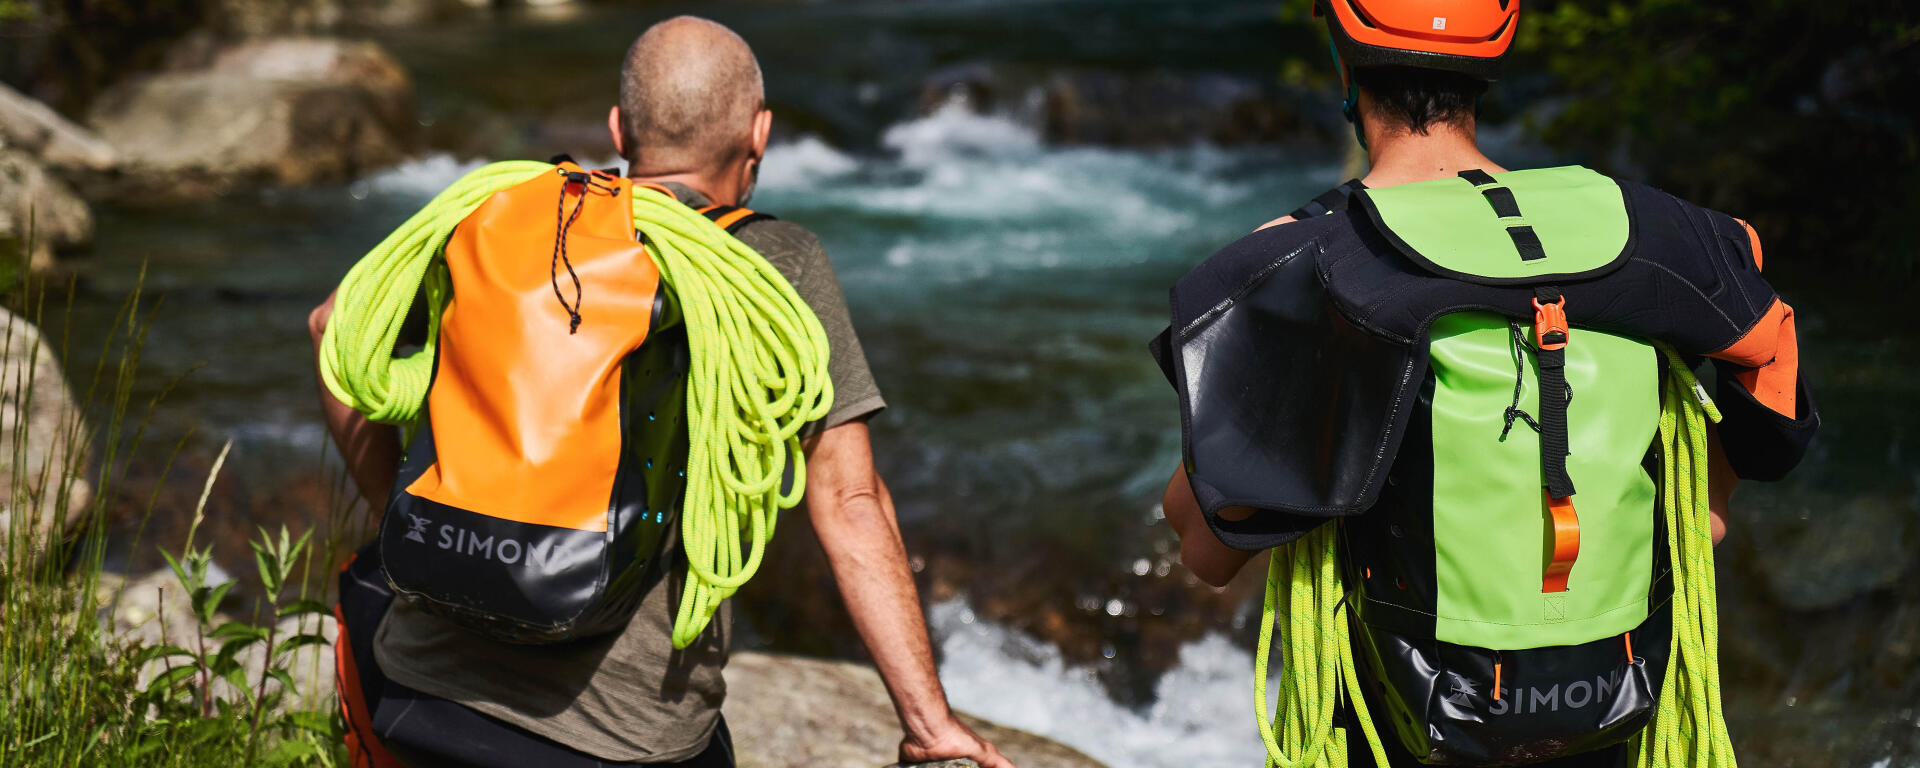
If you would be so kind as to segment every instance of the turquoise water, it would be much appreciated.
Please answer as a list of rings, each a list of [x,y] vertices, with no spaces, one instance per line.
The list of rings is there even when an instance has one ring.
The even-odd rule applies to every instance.
[[[696,9],[739,27],[761,52],[782,127],[754,205],[813,228],[828,246],[889,409],[875,423],[875,455],[896,499],[943,651],[943,672],[961,706],[1063,739],[1116,765],[1244,765],[1260,759],[1247,706],[1255,572],[1225,594],[1193,584],[1154,506],[1179,451],[1173,397],[1143,347],[1165,322],[1165,287],[1214,249],[1339,181],[1339,158],[1323,153],[1194,145],[1147,151],[1048,145],[1023,121],[947,106],[920,113],[918,84],[937,68],[978,59],[1045,67],[1146,68],[1160,63],[1267,78],[1274,46],[1291,45],[1263,3],[971,0],[967,2],[716,3]],[[1751,764],[1899,767],[1920,758],[1920,605],[1907,589],[1920,539],[1916,341],[1893,286],[1820,269],[1818,254],[1769,253],[1769,268],[1799,308],[1806,355],[1828,422],[1806,468],[1785,484],[1742,488],[1722,563],[1724,667],[1736,738]],[[199,363],[155,422],[159,445],[192,431],[191,454],[236,439],[231,513],[267,521],[313,516],[312,495],[287,491],[316,483],[326,438],[316,416],[305,315],[363,250],[476,160],[428,150],[415,160],[346,185],[301,190],[258,190],[217,202],[159,211],[102,210],[95,252],[79,261],[78,332],[98,332],[146,262],[148,292],[165,297],[141,367],[141,396]],[[418,76],[424,130],[444,146],[481,147],[486,157],[571,151],[586,159],[607,153],[597,128],[621,47],[649,21],[692,4],[505,17],[379,35]],[[802,528],[787,527],[774,570],[743,595],[743,620],[760,645],[813,652],[858,653]],[[1535,159],[1543,153],[1504,139],[1497,155]],[[83,351],[68,368],[92,365]]]

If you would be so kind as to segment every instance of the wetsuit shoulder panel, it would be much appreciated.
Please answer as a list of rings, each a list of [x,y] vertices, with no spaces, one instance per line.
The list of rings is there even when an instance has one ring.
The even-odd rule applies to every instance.
[[[1338,213],[1255,232],[1220,251],[1176,283],[1172,293],[1172,324],[1157,342],[1156,353],[1182,401],[1184,461],[1196,497],[1211,527],[1226,545],[1249,551],[1289,542],[1331,517],[1359,514],[1375,502],[1409,409],[1396,402],[1402,382],[1420,375],[1414,369],[1425,359],[1405,344],[1396,344],[1358,329],[1332,307],[1322,282],[1321,266],[1328,253],[1355,250],[1357,234],[1346,213]],[[1235,522],[1217,516],[1227,506],[1249,506],[1262,512]]]

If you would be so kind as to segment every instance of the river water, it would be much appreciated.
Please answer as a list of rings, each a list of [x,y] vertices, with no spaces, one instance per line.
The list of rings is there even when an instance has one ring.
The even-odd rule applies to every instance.
[[[922,110],[919,85],[936,68],[971,61],[1131,69],[1158,64],[1268,78],[1270,46],[1289,39],[1266,4],[1144,1],[928,0],[922,2],[726,3],[500,17],[377,35],[417,74],[424,127],[442,146],[483,146],[485,156],[606,153],[593,129],[610,97],[620,50],[650,20],[693,9],[737,27],[762,54],[774,108],[787,110],[754,205],[814,229],[829,249],[889,409],[875,421],[876,458],[894,494],[930,610],[949,690],[959,707],[1067,742],[1116,766],[1256,765],[1261,754],[1248,709],[1257,564],[1226,592],[1199,586],[1181,569],[1156,499],[1179,454],[1173,397],[1143,347],[1166,321],[1165,287],[1207,253],[1339,181],[1339,157],[1270,147],[1134,149],[1052,146],[1019,118],[977,115],[958,102]],[[1828,422],[1805,468],[1784,484],[1743,488],[1722,558],[1723,668],[1735,739],[1751,764],[1888,767],[1920,764],[1920,603],[1908,589],[1920,543],[1916,333],[1902,322],[1896,287],[1822,269],[1817,254],[1770,253],[1769,268],[1799,309],[1803,346]],[[75,338],[99,334],[146,263],[145,292],[165,299],[145,349],[136,395],[150,395],[198,364],[160,409],[152,443],[164,446],[191,431],[190,457],[234,438],[238,476],[230,507],[259,520],[297,520],[324,513],[316,491],[327,443],[315,411],[305,313],[364,251],[436,191],[482,161],[431,150],[402,165],[341,186],[247,192],[222,201],[162,210],[102,210],[95,251],[80,261]],[[858,653],[803,526],[788,527],[766,577],[741,595],[751,645],[815,653]],[[1501,156],[1535,160],[1546,153],[1504,139]],[[67,362],[77,375],[93,364],[83,350]]]

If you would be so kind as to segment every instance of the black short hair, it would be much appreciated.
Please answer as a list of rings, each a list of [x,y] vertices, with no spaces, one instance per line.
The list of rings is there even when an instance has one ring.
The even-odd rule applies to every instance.
[[[1487,82],[1468,75],[1436,69],[1391,66],[1387,67],[1360,67],[1352,70],[1353,84],[1368,93],[1380,112],[1393,122],[1419,134],[1426,134],[1430,126],[1437,124],[1463,125],[1473,118],[1480,97],[1487,89]]]

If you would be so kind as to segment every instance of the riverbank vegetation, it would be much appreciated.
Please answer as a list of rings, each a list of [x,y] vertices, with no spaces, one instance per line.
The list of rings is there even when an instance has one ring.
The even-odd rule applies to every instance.
[[[82,396],[68,396],[64,379],[38,367],[53,360],[33,322],[64,309],[39,287],[7,289],[5,379],[5,506],[0,522],[0,766],[148,766],[152,767],[346,765],[332,692],[296,685],[297,665],[316,666],[321,656],[301,650],[323,647],[326,609],[305,578],[326,554],[309,536],[261,530],[251,546],[263,597],[255,601],[252,622],[227,616],[237,581],[212,568],[212,546],[193,542],[225,451],[207,477],[187,540],[176,549],[132,535],[128,549],[160,546],[173,579],[136,585],[106,572],[115,558],[106,517],[131,458],[147,449],[147,427],[164,394],[142,403],[133,399],[133,381],[156,305],[143,303],[137,289],[125,299],[109,338],[58,343],[58,359],[66,359],[73,343],[101,343],[103,354]],[[84,449],[47,452],[46,445],[94,446],[98,457]],[[99,433],[90,433],[85,412],[102,414]],[[154,606],[151,615],[133,616],[135,603]],[[303,677],[310,682],[331,671],[309,669]],[[148,631],[132,631],[144,624],[157,624],[158,640]]]

